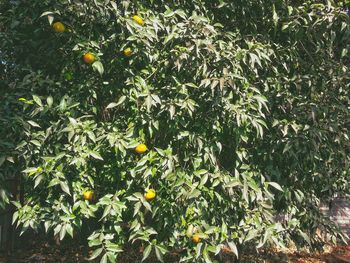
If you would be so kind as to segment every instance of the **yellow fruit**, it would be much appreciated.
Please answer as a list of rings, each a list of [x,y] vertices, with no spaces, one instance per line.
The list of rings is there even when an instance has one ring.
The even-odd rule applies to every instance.
[[[136,146],[135,151],[136,153],[141,154],[145,153],[147,150],[147,146],[144,144],[140,144]]]
[[[132,18],[135,22],[141,26],[145,25],[144,24],[144,21],[143,20],[140,16],[136,15],[135,14]]]
[[[83,58],[84,62],[88,64],[92,64],[95,60],[95,56],[91,53],[89,52],[85,54],[84,54]]]
[[[94,192],[89,190],[90,191],[85,191],[83,194],[84,200],[87,200],[91,202],[92,201],[94,196]]]
[[[126,57],[127,57],[131,56],[133,52],[131,48],[126,48],[123,52]]]
[[[52,26],[54,31],[58,33],[63,33],[65,30],[65,25],[63,23],[59,22],[55,22]]]
[[[200,239],[199,235],[196,235],[196,234],[192,236],[192,241],[197,244],[201,241],[201,237]]]
[[[145,199],[148,201],[149,201],[153,200],[156,196],[156,191],[153,189],[149,189],[149,191],[148,189],[144,195]]]

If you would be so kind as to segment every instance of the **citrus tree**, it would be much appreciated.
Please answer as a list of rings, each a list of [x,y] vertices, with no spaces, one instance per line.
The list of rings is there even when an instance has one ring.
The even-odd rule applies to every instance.
[[[17,208],[12,221],[24,231],[29,228],[42,229],[62,239],[83,232],[88,234],[89,245],[95,249],[91,259],[114,262],[128,243],[144,245],[143,260],[154,252],[160,261],[169,251],[178,250],[182,262],[211,262],[223,248],[228,248],[237,256],[243,246],[285,245],[291,240],[300,245],[316,245],[322,238],[315,234],[317,229],[324,231],[333,241],[342,236],[334,225],[322,216],[318,208],[321,201],[328,200],[335,193],[348,192],[349,160],[349,72],[350,20],[346,1],[337,5],[331,1],[227,1],[223,0],[167,1],[96,1],[47,0],[38,2],[18,1],[1,3],[1,50],[4,76],[1,111],[0,146],[4,149],[0,158],[0,179],[5,180],[7,175],[22,172],[25,202],[14,202]],[[285,214],[288,220],[276,222],[276,216]]]

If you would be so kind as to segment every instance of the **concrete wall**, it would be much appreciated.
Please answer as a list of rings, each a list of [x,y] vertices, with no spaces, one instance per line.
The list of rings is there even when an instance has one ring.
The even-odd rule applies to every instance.
[[[338,224],[338,225],[342,230],[345,233],[349,236],[350,236],[350,198],[348,197],[335,197],[331,203],[331,207],[326,206],[322,206],[321,209],[325,215],[330,217],[331,220]]]
[[[350,238],[350,196],[346,197],[336,197],[332,199],[331,205],[327,204],[322,204],[320,207],[321,212],[327,217],[329,218],[339,226],[343,233],[347,234]],[[275,220],[278,222],[282,223],[286,223],[289,219],[289,218],[287,214],[279,214],[275,216]]]

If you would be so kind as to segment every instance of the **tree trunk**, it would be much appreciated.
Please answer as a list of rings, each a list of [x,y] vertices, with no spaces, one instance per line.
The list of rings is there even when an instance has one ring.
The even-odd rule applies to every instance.
[[[0,223],[3,227],[2,228],[3,235],[2,239],[3,247],[7,255],[11,254],[14,248],[15,236],[15,231],[13,226],[12,225],[12,218],[14,211],[15,213],[15,208],[14,206],[10,204],[7,209],[2,216]],[[17,200],[18,194],[18,189],[19,181],[15,178],[7,180],[7,189],[9,189],[11,193],[11,200]]]

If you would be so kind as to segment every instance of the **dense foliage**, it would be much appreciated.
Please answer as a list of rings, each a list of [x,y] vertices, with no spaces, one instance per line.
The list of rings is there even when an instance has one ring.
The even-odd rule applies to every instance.
[[[300,245],[315,245],[321,241],[316,229],[324,230],[333,241],[339,236],[336,227],[320,214],[319,204],[336,194],[349,192],[350,66],[350,20],[347,0],[336,5],[333,1],[239,0],[112,1],[108,0],[81,1],[77,0],[2,1],[0,7],[1,102],[0,109],[0,185],[5,186],[8,178],[20,179],[25,193],[25,202],[15,202],[17,209],[13,221],[24,230],[28,228],[43,229],[62,238],[83,232],[88,233],[89,245],[96,248],[92,258],[101,257],[101,262],[113,262],[127,243],[145,244],[144,259],[154,250],[160,261],[167,251],[184,248],[181,260],[189,262],[209,262],[226,245],[237,255],[242,246],[286,245],[290,239]],[[8,201],[9,190],[1,187],[2,206]],[[145,153],[133,151],[142,142],[148,149]],[[155,190],[155,197],[143,196],[148,189]],[[275,217],[284,213],[288,219],[277,222]]]

